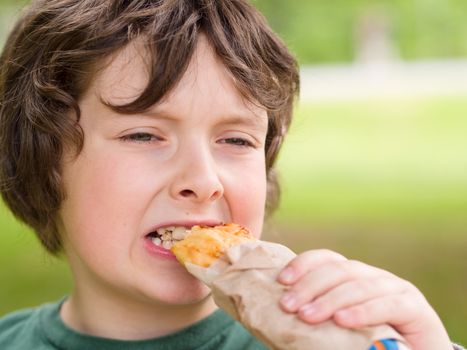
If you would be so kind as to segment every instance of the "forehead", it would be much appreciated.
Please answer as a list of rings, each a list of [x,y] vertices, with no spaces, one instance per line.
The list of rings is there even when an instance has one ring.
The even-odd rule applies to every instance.
[[[154,107],[169,113],[185,113],[196,103],[203,101],[209,104],[211,109],[240,110],[247,111],[251,114],[265,116],[266,112],[263,108],[245,98],[236,87],[234,78],[217,56],[212,47],[204,35],[200,35],[196,46],[187,69],[178,82]],[[149,60],[147,51],[142,42],[136,39],[112,57],[107,64],[97,75],[89,90],[95,97],[113,105],[121,105],[129,103],[136,99],[144,90],[150,79]]]

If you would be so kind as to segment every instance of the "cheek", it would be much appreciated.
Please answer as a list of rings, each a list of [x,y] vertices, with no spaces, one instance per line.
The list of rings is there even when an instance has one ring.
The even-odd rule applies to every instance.
[[[76,162],[66,168],[63,175],[66,193],[67,197],[63,204],[61,214],[69,239],[76,241],[78,237],[81,244],[91,245],[99,239],[99,244],[103,244],[107,247],[116,247],[125,239],[131,239],[135,236],[127,233],[136,227],[140,216],[142,216],[145,204],[144,198],[150,196],[144,176],[136,175],[145,173],[144,169],[127,161],[122,161],[122,155],[117,156],[107,155],[99,157],[88,158],[84,155],[79,157]]]
[[[267,188],[265,168],[260,161],[258,163],[248,167],[244,167],[241,175],[233,176],[229,177],[229,182],[225,189],[225,196],[228,203],[233,221],[247,227],[258,237],[261,232],[264,219],[264,214]]]

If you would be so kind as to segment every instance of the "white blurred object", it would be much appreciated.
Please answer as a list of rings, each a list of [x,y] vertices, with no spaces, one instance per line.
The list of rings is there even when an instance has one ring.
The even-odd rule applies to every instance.
[[[343,65],[302,66],[301,71],[301,100],[308,101],[361,99],[379,97],[442,96],[458,95],[467,96],[467,60],[451,60],[433,61],[427,60],[413,62],[393,61],[365,63],[358,63]]]
[[[369,65],[374,64],[389,63],[399,59],[398,51],[394,42],[393,33],[392,22],[389,9],[381,4],[372,4],[364,9],[358,18],[355,28],[354,36],[356,61],[360,63]]]

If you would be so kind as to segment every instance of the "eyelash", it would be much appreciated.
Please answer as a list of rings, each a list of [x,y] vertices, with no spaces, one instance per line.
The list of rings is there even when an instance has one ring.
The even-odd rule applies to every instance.
[[[224,143],[229,144],[234,146],[243,147],[248,147],[255,148],[255,146],[253,143],[246,139],[237,137],[231,137],[233,138],[228,138],[221,140],[221,143]]]
[[[146,143],[155,141],[159,141],[163,140],[159,137],[149,133],[143,132],[136,132],[138,133],[134,133],[120,137],[121,140],[123,141],[141,143]]]
[[[146,143],[150,142],[161,141],[161,138],[152,134],[144,132],[138,132],[134,133],[120,137],[121,140],[125,142]],[[220,143],[231,145],[239,147],[251,148],[255,148],[255,145],[253,143],[246,139],[238,137],[230,137],[232,138],[221,139]]]

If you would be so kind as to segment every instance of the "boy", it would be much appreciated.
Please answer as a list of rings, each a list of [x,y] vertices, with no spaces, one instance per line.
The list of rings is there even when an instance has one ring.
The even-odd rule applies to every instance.
[[[273,165],[290,121],[293,99],[298,89],[297,64],[279,39],[269,29],[260,15],[245,0],[45,0],[36,0],[19,21],[8,40],[0,61],[1,179],[3,198],[15,215],[35,230],[44,247],[53,254],[65,253],[76,284],[68,297],[60,302],[9,315],[0,321],[0,349],[264,349],[263,345],[223,313],[217,310],[207,289],[180,266],[164,244],[154,243],[149,234],[165,227],[189,228],[196,224],[211,225],[232,221],[247,227],[259,237],[266,208],[273,209],[277,191]],[[388,323],[401,333],[414,350],[447,350],[453,347],[439,318],[415,287],[385,271],[346,259],[336,253],[318,250],[299,255],[279,276],[280,282],[292,286],[281,302],[282,307],[311,325],[332,318],[344,328]]]

